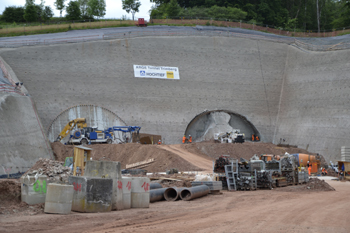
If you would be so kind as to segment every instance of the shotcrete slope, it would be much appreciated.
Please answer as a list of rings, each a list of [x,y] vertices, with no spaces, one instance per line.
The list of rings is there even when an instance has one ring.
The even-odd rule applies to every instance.
[[[334,162],[340,159],[340,146],[349,145],[350,111],[350,76],[349,72],[350,68],[350,51],[346,50],[334,52],[302,52],[291,45],[288,49],[288,55],[286,65],[286,74],[282,92],[281,109],[279,113],[276,141],[282,138],[286,138],[288,143],[295,144],[310,151],[317,152],[323,155],[328,159]]]
[[[206,110],[229,110],[243,115],[257,127],[265,141],[271,141],[273,136],[287,51],[287,45],[278,43],[236,38],[206,37],[150,37],[130,39],[37,47],[26,47],[1,52],[1,56],[8,62],[22,81],[26,83],[27,88],[37,103],[39,114],[45,129],[60,112],[73,105],[92,104],[105,107],[114,112],[129,125],[142,125],[142,132],[162,135],[166,143],[179,143],[189,122],[197,115]],[[134,78],[133,64],[180,67],[180,80],[143,79]]]
[[[25,82],[28,90],[37,104],[38,112],[45,129],[58,114],[73,105],[92,104],[105,107],[114,112],[129,125],[141,125],[143,133],[162,134],[165,143],[179,143],[190,121],[197,115],[207,110],[225,110],[239,114],[247,118],[258,130],[263,141],[278,143],[282,137],[290,144],[296,144],[313,152],[319,152],[329,159],[339,159],[340,146],[349,142],[345,135],[349,127],[348,111],[349,107],[347,84],[350,52],[346,50],[334,52],[307,52],[286,44],[251,39],[216,37],[187,37],[154,37],[127,39],[47,46],[28,47],[0,51],[1,55],[13,69],[21,81]],[[140,79],[133,77],[133,64],[179,67],[181,80]]]

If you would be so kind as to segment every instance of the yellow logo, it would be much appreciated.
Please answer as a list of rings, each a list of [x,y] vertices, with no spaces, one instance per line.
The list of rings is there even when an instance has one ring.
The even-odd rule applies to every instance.
[[[174,79],[174,75],[173,71],[167,71],[166,74],[167,74],[167,78],[170,79]]]

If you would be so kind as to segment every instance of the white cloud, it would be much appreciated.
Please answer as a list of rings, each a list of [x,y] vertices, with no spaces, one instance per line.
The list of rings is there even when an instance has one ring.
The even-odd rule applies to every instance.
[[[122,5],[121,0],[106,0],[106,14],[104,18],[120,18],[124,15],[131,19],[132,17],[132,13],[128,14],[122,9]],[[149,10],[151,9],[152,5],[149,0],[140,0],[141,4],[141,6],[138,13],[134,14],[136,18],[142,18],[149,19]],[[5,7],[10,6],[24,6],[25,4],[25,0],[0,0],[0,15],[4,11]],[[49,5],[53,9],[55,18],[60,16],[60,15],[59,11],[55,9],[55,8],[54,4],[55,0],[45,0],[45,5]],[[35,0],[35,4],[40,4],[41,0]],[[63,11],[62,15],[64,16],[65,15],[65,11]],[[66,6],[69,1],[70,0],[66,0]]]

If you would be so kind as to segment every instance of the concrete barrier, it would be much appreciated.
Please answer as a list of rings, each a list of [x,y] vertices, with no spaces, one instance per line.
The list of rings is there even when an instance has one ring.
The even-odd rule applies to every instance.
[[[150,180],[149,178],[141,177],[134,177],[132,178],[131,189],[131,208],[149,208],[150,198],[150,192],[149,194],[150,186]]]
[[[112,179],[98,178],[89,177],[69,176],[69,184],[73,185],[74,191],[73,195],[72,208],[73,211],[82,212],[88,212],[92,213],[99,212],[107,212],[112,210],[113,181]]]
[[[21,183],[21,200],[26,203],[30,205],[45,203],[47,188],[46,189],[48,177],[45,175],[39,175],[36,180],[35,176],[29,176],[21,177],[20,181]]]
[[[87,161],[87,162],[84,175],[88,177],[101,177],[113,179],[113,188],[112,205],[112,209],[115,210],[122,210],[123,208],[123,191],[122,189],[123,187],[121,171],[121,166],[120,162],[104,161]]]
[[[74,192],[73,185],[69,185],[57,184],[52,183],[47,185],[47,192],[45,201],[45,205],[44,212],[47,213],[68,214],[70,214],[72,207],[73,194]]]
[[[122,178],[123,190],[123,208],[126,209],[130,209],[131,207],[131,188],[132,178],[130,177],[131,178],[127,177],[129,178]]]

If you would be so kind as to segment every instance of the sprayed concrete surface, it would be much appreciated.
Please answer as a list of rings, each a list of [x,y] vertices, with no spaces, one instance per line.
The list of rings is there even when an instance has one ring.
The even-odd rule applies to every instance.
[[[327,159],[340,159],[340,146],[349,143],[345,133],[349,129],[348,106],[348,86],[349,51],[325,52],[305,52],[287,44],[239,38],[184,36],[186,37],[154,37],[101,41],[71,44],[3,49],[0,54],[14,70],[19,80],[23,81],[37,105],[39,115],[45,129],[49,129],[50,125],[59,114],[72,106],[89,104],[104,107],[114,112],[129,125],[142,125],[142,132],[162,135],[165,143],[179,143],[189,124],[196,116],[207,111],[223,110],[244,117],[249,124],[246,136],[250,137],[249,132],[258,132],[262,141],[278,143],[281,137],[285,139],[286,143],[298,145],[303,148],[309,147],[309,151],[321,153]],[[143,79],[134,78],[133,64],[180,67],[180,80]],[[234,129],[239,127],[233,121],[228,125]]]
[[[34,101],[31,97],[24,94],[12,92],[0,92],[0,175],[24,172],[34,165],[39,158],[52,158],[53,154],[45,133],[40,119],[37,113],[37,110]],[[10,74],[13,81],[18,82],[16,75],[6,62],[2,61],[7,72]],[[21,88],[23,93],[28,93],[24,86]]]
[[[0,175],[27,171],[40,157],[45,158],[50,158],[52,152],[45,135],[41,130],[40,120],[37,118],[32,101],[29,96],[20,96],[16,94],[8,94],[0,93],[0,163]]]
[[[166,143],[179,143],[190,121],[197,115],[207,110],[229,110],[244,116],[257,127],[265,141],[271,141],[273,136],[287,51],[287,45],[268,42],[242,39],[199,37],[142,38],[75,44],[20,48],[1,52],[1,56],[10,64],[19,78],[25,82],[27,87],[37,104],[39,114],[43,122],[44,128],[48,128],[50,123],[61,112],[73,105],[92,104],[105,107],[114,112],[129,125],[141,125],[143,132],[162,135]],[[167,66],[179,67],[181,80],[140,79],[133,77],[133,64]]]

